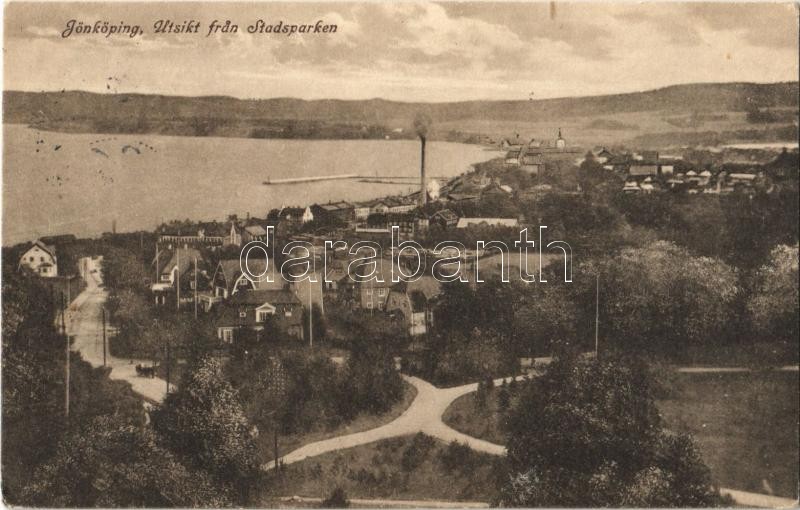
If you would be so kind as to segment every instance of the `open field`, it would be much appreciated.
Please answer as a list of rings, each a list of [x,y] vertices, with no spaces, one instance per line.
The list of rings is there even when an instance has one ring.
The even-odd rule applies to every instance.
[[[785,497],[798,497],[797,484],[800,469],[797,456],[798,446],[798,426],[800,385],[797,372],[790,373],[750,372],[752,373],[680,374],[675,378],[670,397],[659,402],[663,417],[673,430],[692,433],[714,478],[720,485],[751,492],[768,493]]]
[[[462,448],[455,454],[447,445],[428,436],[419,434],[415,436],[395,438],[327,454],[287,466],[275,483],[273,494],[282,496],[293,495],[312,497],[327,497],[337,486],[344,489],[349,498],[381,498],[423,500],[431,499],[438,500],[491,501],[494,495],[494,474],[498,472],[493,465],[501,459]]]
[[[741,373],[689,374],[684,373],[671,375],[666,397],[658,401],[658,405],[669,428],[677,432],[688,432],[693,436],[706,463],[710,467],[714,481],[721,486],[747,491],[786,497],[797,497],[797,482],[800,471],[796,454],[798,447],[798,396],[800,389],[797,372],[746,372]],[[495,388],[489,397],[485,408],[478,408],[473,394],[462,396],[448,408],[443,417],[445,423],[457,430],[492,442],[503,443],[503,435]]]
[[[722,141],[731,143],[753,137],[752,130],[764,133],[755,135],[770,140],[775,137],[771,130],[787,124],[754,124],[747,121],[745,111],[717,111],[713,114],[694,116],[692,111],[675,109],[603,114],[594,114],[589,110],[582,115],[540,120],[498,120],[464,119],[440,123],[437,127],[440,131],[452,130],[487,135],[499,141],[519,134],[522,141],[527,142],[532,138],[553,142],[560,128],[568,144],[590,148],[594,146],[624,146],[639,148],[643,145],[650,145],[644,137],[656,139],[664,136],[665,145],[692,145],[686,142],[694,135],[698,135],[698,143],[705,144],[706,140],[700,140],[710,132],[727,134],[722,137]],[[735,132],[742,132],[738,137]]]

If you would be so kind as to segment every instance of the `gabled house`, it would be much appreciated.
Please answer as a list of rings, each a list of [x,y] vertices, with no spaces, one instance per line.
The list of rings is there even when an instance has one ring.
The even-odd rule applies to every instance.
[[[257,286],[252,282],[243,274],[240,261],[239,259],[229,259],[219,261],[211,279],[213,298],[226,299],[241,290],[254,290]],[[267,268],[266,259],[248,259],[248,266],[249,270],[253,276],[261,275]]]
[[[210,281],[204,256],[199,250],[189,247],[182,248],[158,250],[153,262],[156,277],[156,281],[150,286],[156,305],[164,305],[177,298],[178,290],[180,284],[180,298],[182,303],[193,301],[195,292],[207,292],[210,288]]]
[[[326,204],[316,204],[311,206],[310,210],[316,220],[337,220],[345,223],[351,221],[355,216],[355,209],[353,205],[344,201],[338,202],[330,202]]]
[[[270,334],[269,327],[274,327],[276,332],[299,338],[303,338],[302,321],[302,306],[300,301],[293,292],[286,290],[244,290],[234,295],[229,301],[219,306],[219,310],[215,322],[218,338],[226,343],[232,343],[236,340],[242,329],[248,329],[257,333],[257,337]]]
[[[449,209],[442,209],[432,214],[429,219],[429,223],[432,225],[437,225],[443,228],[451,228],[456,226],[458,222],[459,217],[456,213]]]
[[[545,163],[543,155],[539,149],[529,149],[520,157],[520,165],[521,169],[533,175],[538,175],[544,172],[545,168]]]
[[[411,282],[400,282],[393,285],[390,290],[385,309],[391,314],[400,315],[408,327],[411,337],[427,333],[433,325],[434,316],[433,312],[436,300],[441,291],[441,283],[432,276],[427,275]]]
[[[605,147],[602,147],[599,151],[594,154],[595,159],[600,163],[605,163],[613,159],[615,155]]]
[[[56,250],[54,246],[46,244],[40,240],[36,240],[22,255],[19,261],[18,268],[26,267],[38,275],[44,277],[54,277],[58,276],[58,271]]]
[[[393,285],[392,280],[392,262],[387,259],[378,259],[377,266],[376,277],[365,282],[355,282],[355,287],[357,295],[357,302],[360,308],[370,310],[385,310],[390,290]],[[357,273],[362,275],[373,266],[361,266],[357,269]]]
[[[309,221],[313,220],[313,214],[308,207],[304,208],[300,207],[282,207],[276,216],[280,224],[286,224],[292,226],[298,226]]]

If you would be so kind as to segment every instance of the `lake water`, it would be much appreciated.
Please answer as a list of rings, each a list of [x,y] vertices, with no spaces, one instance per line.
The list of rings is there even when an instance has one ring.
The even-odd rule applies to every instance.
[[[753,143],[743,143],[722,145],[723,148],[762,150],[781,150],[785,148],[789,150],[798,149],[798,143],[789,141],[785,142],[775,142]]]
[[[92,236],[111,230],[113,220],[119,232],[153,228],[161,222],[176,219],[208,220],[225,218],[229,214],[264,216],[272,208],[338,200],[358,201],[417,189],[418,185],[392,185],[343,180],[268,186],[261,184],[267,179],[321,175],[349,174],[389,176],[414,176],[419,174],[419,145],[416,141],[352,140],[265,140],[230,138],[78,134],[37,131],[21,125],[3,125],[3,244],[8,245],[46,235],[70,233],[80,236]],[[428,143],[426,166],[429,176],[455,176],[469,169],[471,164],[487,160],[497,155],[478,146],[440,142]]]

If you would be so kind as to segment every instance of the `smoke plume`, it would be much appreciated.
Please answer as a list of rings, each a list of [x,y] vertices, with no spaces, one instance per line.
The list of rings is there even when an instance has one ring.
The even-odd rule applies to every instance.
[[[429,115],[425,113],[421,112],[415,116],[414,123],[414,128],[415,132],[420,139],[426,139],[432,122],[432,121]]]

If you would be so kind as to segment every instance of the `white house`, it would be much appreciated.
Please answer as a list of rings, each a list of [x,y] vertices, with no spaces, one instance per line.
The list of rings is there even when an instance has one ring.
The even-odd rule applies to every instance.
[[[19,263],[19,267],[26,267],[40,276],[45,277],[53,277],[58,276],[56,251],[54,247],[45,244],[38,239],[21,257]]]

